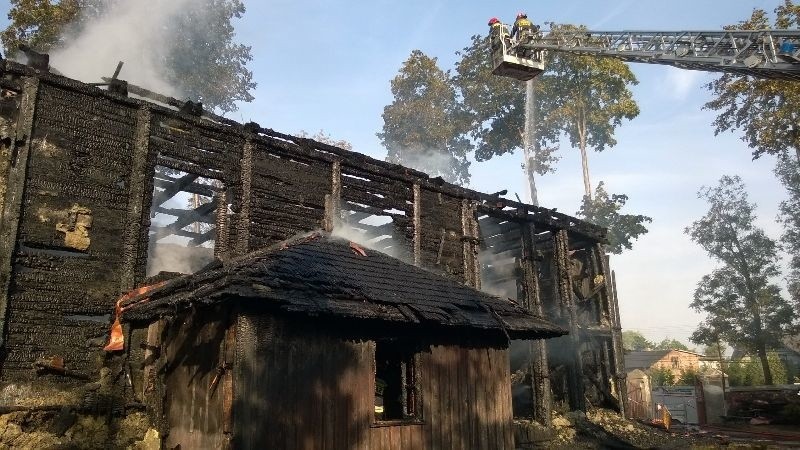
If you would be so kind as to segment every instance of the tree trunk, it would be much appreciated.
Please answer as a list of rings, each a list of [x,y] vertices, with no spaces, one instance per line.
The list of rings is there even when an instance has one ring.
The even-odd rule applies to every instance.
[[[764,375],[765,385],[772,385],[773,381],[771,371],[768,362],[766,347],[763,342],[758,342],[757,354],[761,363]]]
[[[536,141],[535,130],[535,117],[534,102],[535,100],[534,87],[535,78],[526,82],[525,117],[523,137],[523,146],[524,164],[530,202],[537,207],[539,204],[535,178],[536,168],[536,152],[534,146]]]
[[[580,109],[579,128],[579,146],[581,157],[583,176],[584,191],[586,196],[590,199],[592,198],[591,186],[589,176],[588,157],[586,148],[587,144],[586,116],[586,111],[582,108]]]

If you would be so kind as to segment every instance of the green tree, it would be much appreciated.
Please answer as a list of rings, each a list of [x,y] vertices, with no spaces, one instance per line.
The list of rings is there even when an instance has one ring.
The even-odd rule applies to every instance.
[[[524,84],[512,79],[492,74],[492,70],[488,37],[474,34],[470,45],[457,53],[461,58],[456,64],[453,82],[461,96],[464,110],[470,119],[469,136],[475,143],[475,160],[485,161],[497,156],[517,151],[522,148],[525,116],[525,93]],[[537,100],[534,104],[537,120],[535,121],[534,160],[525,163],[532,165],[534,172],[540,175],[553,171],[553,165],[557,160],[555,153],[558,149],[560,129],[545,112],[551,108],[548,102],[554,97],[545,95],[548,84],[539,80],[534,85],[534,93]]]
[[[722,359],[727,351],[727,346],[723,343],[720,342],[719,344],[715,343],[704,343],[704,348],[703,346],[702,352],[705,356],[718,359]]]
[[[629,87],[638,83],[626,63],[617,60],[554,52],[548,55],[545,72],[535,82],[536,120],[534,146],[536,158],[535,172],[545,174],[554,160],[553,153],[562,134],[568,138],[572,146],[580,151],[583,168],[585,195],[591,196],[587,150],[602,151],[615,145],[614,131],[626,119],[630,120],[640,113]],[[483,160],[519,149],[522,144],[522,132],[524,128],[524,84],[492,75],[489,63],[489,48],[486,38],[473,36],[471,45],[460,52],[461,59],[457,64],[454,81],[463,95],[465,107],[474,120],[471,136],[476,142],[476,159]],[[553,32],[583,28],[565,24],[551,26]]]
[[[766,382],[764,372],[760,366],[760,362],[755,360],[740,360],[731,362],[728,368],[729,383],[733,386],[755,386],[773,383]],[[767,359],[769,367],[775,382],[779,384],[790,383],[789,375],[786,364],[773,350],[767,353]]]
[[[743,134],[742,138],[753,150],[753,157],[757,158],[766,153],[778,155],[793,151],[800,158],[800,86],[797,82],[756,79],[730,74],[725,74],[705,86],[716,97],[706,104],[704,108],[719,112],[714,124],[716,134],[727,131],[741,130]],[[795,6],[791,0],[784,0],[783,4],[776,8],[774,24],[770,24],[769,15],[763,9],[754,9],[750,18],[735,25],[724,27],[728,29],[757,29],[774,28],[778,29],[797,28],[800,24],[800,6]]]
[[[687,386],[695,385],[697,379],[700,375],[700,371],[697,370],[691,367],[681,369],[678,377],[675,382],[676,385],[680,385]]]
[[[691,307],[697,311],[707,313],[707,318],[692,335],[691,340],[696,343],[708,343],[710,336],[716,335],[735,346],[747,349],[758,356],[762,366],[765,382],[772,385],[773,379],[767,359],[767,350],[780,344],[780,339],[792,330],[794,317],[792,308],[781,295],[779,287],[771,281],[779,275],[776,252],[776,243],[755,225],[754,204],[749,203],[744,185],[739,177],[723,176],[717,187],[701,189],[697,196],[709,202],[709,211],[684,231],[721,265],[710,274],[703,276],[696,289]]]
[[[686,345],[675,339],[665,338],[654,347],[655,350],[684,350],[688,351],[690,349]]]
[[[161,60],[154,62],[156,66],[163,67],[165,78],[187,98],[202,102],[206,108],[227,112],[237,110],[236,101],[250,102],[254,99],[251,92],[256,86],[252,79],[252,72],[247,69],[247,63],[252,60],[251,47],[234,42],[235,35],[232,21],[243,16],[245,9],[242,0],[194,0],[187,3],[169,18],[169,27],[164,32],[162,51],[153,53],[160,55]],[[24,43],[39,51],[54,51],[69,45],[69,37],[78,34],[84,26],[106,13],[111,14],[116,11],[114,7],[122,4],[120,0],[11,0],[10,24],[0,35],[7,53],[14,53],[20,44]]]
[[[675,385],[675,376],[669,368],[663,367],[659,367],[648,370],[652,386],[668,386]]]
[[[653,347],[653,343],[647,340],[640,332],[631,330],[626,330],[622,332],[623,349],[627,351],[642,351],[649,350]]]
[[[554,51],[547,62],[547,71],[540,82],[545,85],[543,94],[545,105],[552,107],[546,113],[549,117],[548,121],[567,136],[572,146],[580,151],[583,171],[584,195],[591,197],[592,193],[589,175],[588,152],[589,147],[599,152],[616,145],[614,132],[624,119],[630,120],[639,115],[639,109],[629,88],[639,83],[626,63],[612,58],[601,58]],[[559,25],[553,24],[550,33],[555,33],[585,28],[567,24]]]
[[[627,195],[613,193],[610,197],[604,187],[604,183],[600,182],[596,188],[594,197],[584,195],[582,205],[577,215],[590,222],[607,228],[609,243],[605,248],[612,253],[619,254],[624,250],[632,248],[632,241],[649,231],[642,223],[653,221],[650,217],[642,215],[619,214],[628,199]]]
[[[450,75],[438,67],[436,58],[429,57],[419,50],[414,50],[402,66],[398,74],[391,82],[391,91],[395,100],[385,107],[382,115],[384,122],[382,132],[376,134],[388,151],[387,160],[409,166],[454,183],[465,184],[469,181],[469,162],[466,154],[472,150],[472,144],[465,136],[469,123],[461,107],[456,91],[451,82]]]
[[[795,304],[795,309],[800,309],[800,166],[789,155],[783,155],[778,157],[775,170],[775,174],[787,190],[788,198],[779,204],[779,221],[784,227],[784,231],[781,237],[782,250],[789,256],[788,265],[787,283],[788,291]]]
[[[781,238],[783,250],[789,255],[789,272],[787,276],[789,293],[800,308],[800,235],[800,180],[798,174],[800,159],[800,82],[756,79],[726,73],[706,86],[716,98],[704,105],[708,109],[717,111],[718,115],[714,123],[716,133],[738,130],[743,133],[742,139],[752,148],[754,159],[766,153],[776,155],[778,159],[775,172],[788,192],[789,199],[781,203],[780,220],[786,230]],[[765,28],[794,29],[800,27],[800,7],[791,0],[784,0],[774,11],[774,20],[770,24],[770,16],[762,9],[755,9],[748,19],[725,28],[732,29],[761,29]]]

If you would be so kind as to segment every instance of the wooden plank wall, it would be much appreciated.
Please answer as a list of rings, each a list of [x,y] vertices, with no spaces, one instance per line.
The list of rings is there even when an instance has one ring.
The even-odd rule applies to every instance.
[[[339,338],[314,326],[249,313],[241,316],[237,326],[237,351],[235,379],[234,420],[235,448],[328,449],[392,450],[411,449],[513,449],[508,355],[505,349],[469,349],[451,346],[435,346],[419,355],[423,423],[394,426],[375,426],[373,412],[374,390],[374,341],[352,341]]]
[[[201,449],[206,448],[224,448],[227,438],[224,432],[224,420],[223,399],[226,387],[218,375],[218,368],[224,365],[223,357],[224,341],[228,324],[228,310],[221,307],[195,310],[188,317],[171,327],[165,342],[166,373],[164,377],[166,398],[166,418],[169,428],[165,443],[165,448]]]
[[[506,349],[479,348],[471,349],[452,346],[433,346],[430,353],[423,353],[420,367],[423,399],[423,416],[426,424],[422,441],[426,445],[419,448],[442,449],[513,449],[510,379],[508,353]],[[394,442],[389,446],[382,446],[373,448],[397,450],[417,447],[401,445],[397,447]]]
[[[373,417],[373,391],[371,380],[372,348],[368,342],[352,342],[336,339],[314,328],[268,316],[247,313],[241,315],[237,322],[237,350],[234,380],[234,448],[315,449],[368,449],[367,432]]]

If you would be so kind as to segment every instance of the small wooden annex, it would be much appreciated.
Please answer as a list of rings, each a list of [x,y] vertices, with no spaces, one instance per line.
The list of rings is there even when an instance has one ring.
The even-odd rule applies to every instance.
[[[121,317],[128,328],[127,352],[133,367],[142,359],[144,371],[133,370],[133,386],[161,419],[165,448],[318,449],[514,449],[508,352],[509,339],[539,339],[565,335],[566,331],[536,316],[510,300],[494,297],[378,252],[326,235],[316,233],[253,253],[197,274],[176,278],[142,296],[123,301]]]

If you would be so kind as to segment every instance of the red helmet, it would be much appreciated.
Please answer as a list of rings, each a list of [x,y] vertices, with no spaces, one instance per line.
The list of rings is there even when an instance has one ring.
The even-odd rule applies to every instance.
[[[488,25],[490,26],[496,23],[499,23],[499,20],[495,17],[493,17],[489,20]]]
[[[527,14],[523,12],[519,12],[516,17],[518,19],[523,18],[527,18]]]

